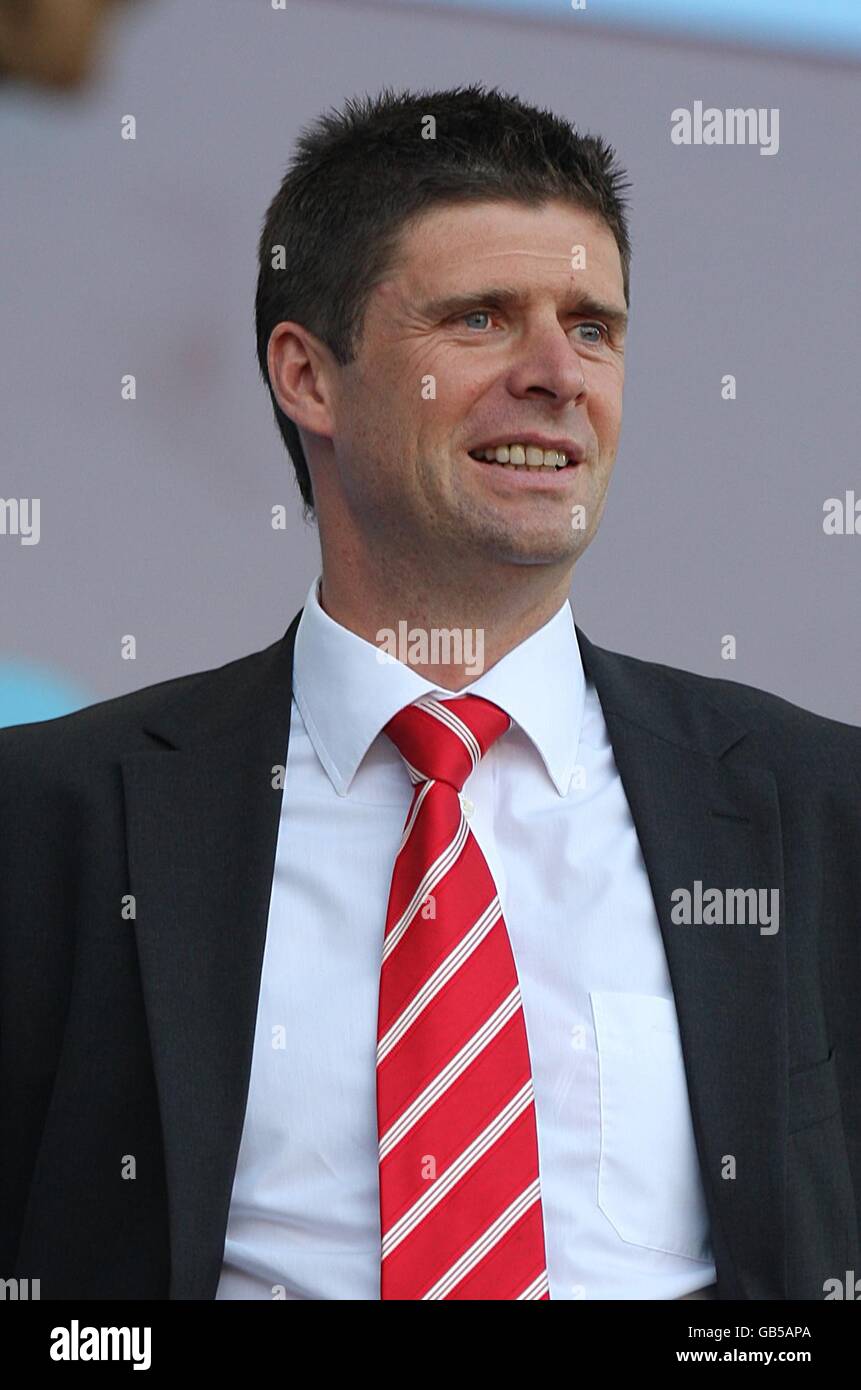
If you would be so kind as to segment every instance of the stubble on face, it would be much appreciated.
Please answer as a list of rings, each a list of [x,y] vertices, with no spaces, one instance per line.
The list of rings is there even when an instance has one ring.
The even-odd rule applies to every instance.
[[[357,358],[339,374],[333,448],[343,502],[342,517],[355,549],[368,549],[396,583],[426,567],[438,584],[507,584],[523,566],[546,571],[548,583],[564,580],[594,535],[601,517],[620,435],[624,360],[624,328],[593,336],[601,316],[581,310],[584,298],[625,311],[621,263],[613,234],[596,215],[554,201],[536,209],[506,202],[448,206],[421,217],[403,232],[396,263],[370,296]],[[517,438],[534,430],[546,437],[575,439],[585,450],[585,460],[552,487],[521,486],[501,465],[474,461],[466,451],[483,442]],[[481,296],[494,286],[519,297],[498,311]],[[454,315],[440,310],[440,302],[460,300]],[[571,266],[578,246],[580,266]]]

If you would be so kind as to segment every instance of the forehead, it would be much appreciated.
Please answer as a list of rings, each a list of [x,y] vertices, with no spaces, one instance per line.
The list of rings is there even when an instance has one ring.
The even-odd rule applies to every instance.
[[[503,279],[513,286],[527,287],[566,288],[575,277],[581,286],[607,293],[615,291],[623,304],[623,278],[621,260],[613,233],[599,215],[556,200],[532,207],[517,203],[488,201],[454,204],[432,209],[408,225],[401,236],[392,278],[410,298],[431,291],[463,290],[473,284]]]

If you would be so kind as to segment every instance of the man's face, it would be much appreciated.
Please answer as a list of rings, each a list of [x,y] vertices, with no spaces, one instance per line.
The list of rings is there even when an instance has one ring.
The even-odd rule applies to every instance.
[[[613,235],[600,218],[555,200],[535,209],[508,202],[452,205],[426,214],[404,231],[395,267],[370,297],[356,360],[338,373],[333,443],[340,488],[352,526],[363,539],[457,564],[460,557],[481,563],[572,564],[590,541],[600,519],[620,434],[624,370],[624,297],[621,261]],[[492,445],[515,445],[531,441],[566,444],[583,457],[566,467],[543,466],[510,467],[472,457],[470,452]],[[576,524],[582,506],[586,529]]]

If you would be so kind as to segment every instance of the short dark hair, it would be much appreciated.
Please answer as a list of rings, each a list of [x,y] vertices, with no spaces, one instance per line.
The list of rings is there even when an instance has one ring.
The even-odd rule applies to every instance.
[[[515,201],[530,205],[560,198],[601,217],[615,237],[622,265],[625,300],[629,305],[630,247],[623,190],[630,185],[611,148],[600,136],[580,135],[566,120],[481,83],[449,89],[394,92],[387,87],[379,96],[346,100],[343,111],[328,110],[300,133],[294,158],[266,214],[258,244],[256,330],[258,366],[270,394],[277,424],[293,462],[307,517],[314,509],[311,481],[297,427],[279,408],[268,377],[267,351],[270,335],[278,323],[289,319],[302,324],[326,345],[341,365],[354,360],[370,292],[389,272],[406,225],[436,205],[478,201]],[[436,138],[422,138],[423,123],[434,117]]]

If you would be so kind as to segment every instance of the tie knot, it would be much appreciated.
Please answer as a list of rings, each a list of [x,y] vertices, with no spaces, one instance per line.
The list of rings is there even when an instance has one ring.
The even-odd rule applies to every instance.
[[[415,783],[432,780],[447,783],[459,792],[468,777],[491,746],[512,725],[509,716],[497,705],[479,696],[467,695],[446,700],[426,696],[400,710],[383,729],[403,757],[412,778]]]

